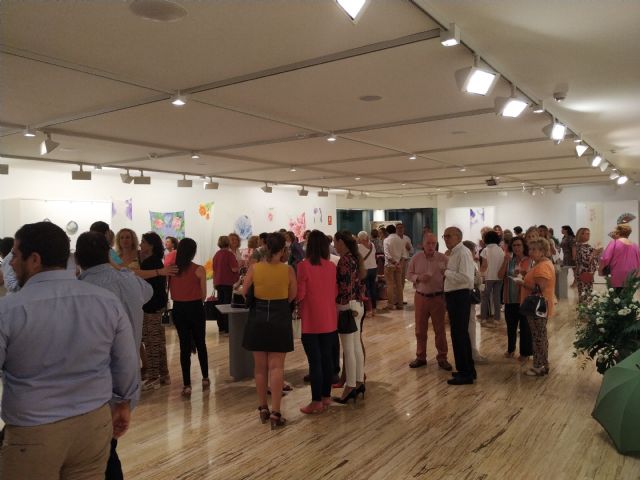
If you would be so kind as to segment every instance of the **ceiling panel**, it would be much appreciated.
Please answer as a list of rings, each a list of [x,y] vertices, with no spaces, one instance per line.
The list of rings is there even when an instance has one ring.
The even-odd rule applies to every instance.
[[[80,112],[88,112],[119,103],[139,100],[155,95],[153,91],[48,64],[0,53],[0,121],[24,125],[33,125]],[[6,20],[3,24],[3,30],[8,27]],[[31,27],[26,30],[34,32]]]
[[[409,174],[417,169],[436,168],[443,164],[420,158],[414,161],[409,160],[407,156],[392,156],[387,158],[369,159],[347,162],[343,161],[337,162],[331,162],[329,166],[337,171],[353,173],[354,174],[379,174],[383,175],[394,174],[400,171]]]
[[[389,155],[389,150],[339,138],[335,143],[328,142],[323,138],[311,138],[307,139],[274,144],[226,150],[223,152],[252,158],[276,161],[286,165],[303,166],[308,163],[321,163],[325,168],[333,160],[373,157],[383,155]]]
[[[191,0],[180,2],[189,13],[182,20],[170,23],[152,22],[133,15],[128,8],[129,2],[38,2],[36,6],[29,2],[2,2],[0,12],[3,19],[2,40],[5,44],[55,57],[168,89],[179,89],[294,62],[351,48],[435,28],[434,22],[407,1],[371,2],[356,27],[333,1],[293,2],[280,0],[267,2],[249,1],[200,2]]]
[[[132,168],[144,168],[205,175],[224,175],[242,168],[250,172],[263,166],[260,163],[202,155],[200,159],[191,159],[190,156],[185,156],[165,158],[159,158],[152,160],[145,159],[141,161],[127,162],[120,165]],[[251,178],[261,178],[258,176],[252,176]]]
[[[202,93],[197,96],[217,104],[238,106],[244,110],[273,115],[278,118],[288,118],[299,124],[327,131],[331,131],[442,114],[493,107],[493,98],[463,95],[457,88],[454,79],[454,71],[472,64],[472,56],[464,49],[443,49],[438,40],[434,39],[364,55]],[[378,102],[364,102],[358,98],[365,95],[376,95],[382,97]],[[508,95],[508,86],[501,84],[494,90],[496,94]]]
[[[374,130],[349,134],[349,136],[360,140],[382,144],[409,151],[416,152],[435,150],[443,148],[462,148],[466,146],[489,144],[498,142],[519,141],[545,138],[541,129],[551,121],[546,115],[535,115],[528,110],[518,118],[505,118],[492,113],[462,117]]]

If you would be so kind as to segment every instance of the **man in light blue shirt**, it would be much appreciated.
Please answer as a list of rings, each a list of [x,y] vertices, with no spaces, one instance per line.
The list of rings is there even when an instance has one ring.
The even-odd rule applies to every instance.
[[[0,362],[3,374],[2,418],[7,425],[0,460],[0,478],[51,478],[52,474],[64,477],[103,478],[111,437],[118,438],[127,431],[130,420],[130,403],[139,397],[138,355],[130,322],[120,301],[109,291],[78,280],[66,268],[69,251],[69,240],[63,230],[48,221],[25,225],[16,232],[12,265],[21,288],[17,294],[0,299]]]
[[[0,265],[4,285],[7,294],[13,293],[17,292],[20,288],[13,269],[11,266],[11,261],[13,257],[11,251],[14,241],[12,237],[4,237],[0,242],[0,255],[3,259],[1,267]]]

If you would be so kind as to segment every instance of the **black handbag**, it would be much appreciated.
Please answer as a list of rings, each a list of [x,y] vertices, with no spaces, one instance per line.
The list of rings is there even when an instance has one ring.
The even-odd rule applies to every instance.
[[[167,309],[165,308],[162,313],[161,318],[161,324],[164,325],[172,325],[173,323],[173,309]]]
[[[531,294],[526,297],[520,306],[519,311],[520,314],[527,317],[538,317],[547,318],[547,304],[546,300],[542,295],[539,286],[536,284]]]
[[[475,287],[470,291],[470,298],[471,304],[480,304],[481,302],[481,293],[479,289]]]
[[[348,334],[353,333],[357,331],[357,326],[353,315],[351,310],[338,311],[338,334]]]

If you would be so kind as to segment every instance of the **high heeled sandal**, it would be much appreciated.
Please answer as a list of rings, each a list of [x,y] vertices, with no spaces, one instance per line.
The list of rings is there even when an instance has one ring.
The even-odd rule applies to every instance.
[[[260,418],[262,424],[265,424],[269,420],[271,413],[267,405],[263,405],[258,407],[259,414],[259,418]]]
[[[275,429],[284,427],[286,423],[286,419],[282,417],[281,413],[280,412],[272,411],[270,415],[270,418],[271,430],[275,430]]]
[[[209,378],[203,378],[202,381],[202,387],[203,391],[211,389],[210,388],[211,383]]]
[[[363,383],[356,387],[356,393],[357,391],[356,397],[359,393],[361,395],[364,400],[365,393],[366,391],[366,387],[364,383]]]

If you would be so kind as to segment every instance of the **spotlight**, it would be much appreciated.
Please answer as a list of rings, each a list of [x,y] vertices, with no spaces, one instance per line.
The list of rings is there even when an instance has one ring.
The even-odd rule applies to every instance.
[[[9,173],[9,165],[7,164],[0,164],[0,175],[8,175]]]
[[[171,101],[172,105],[179,107],[184,106],[187,102],[187,96],[181,94],[179,90],[176,94],[171,97]]]
[[[580,157],[584,154],[589,147],[585,144],[581,142],[577,144],[576,144],[575,148],[576,150],[577,156]]]
[[[195,159],[200,159],[200,157],[199,153],[198,153],[194,151],[195,152],[191,152],[191,159],[197,160]]]
[[[177,187],[184,188],[190,188],[194,185],[193,184],[192,180],[186,178],[186,174],[183,174],[183,179],[181,179],[177,180]]]
[[[147,185],[151,184],[151,177],[149,176],[144,176],[144,174],[142,170],[140,170],[140,175],[135,177],[133,177],[133,183],[137,185]]]
[[[91,180],[92,175],[90,171],[85,171],[83,170],[83,166],[84,165],[80,164],[80,170],[78,171],[72,171],[72,180]]]
[[[600,171],[604,173],[610,165],[609,162],[605,161],[603,162],[602,162],[599,168],[600,168]]]
[[[292,167],[288,170],[291,172],[296,172],[297,170],[294,166],[290,166]]]
[[[351,20],[355,22],[357,18],[362,12],[367,3],[367,0],[336,0],[337,3],[349,17]]]
[[[354,197],[353,193],[350,190],[347,192],[346,199],[353,199]]]
[[[602,162],[602,158],[600,155],[596,154],[593,159],[591,163],[591,166],[594,168],[598,167],[601,163]]]
[[[34,131],[28,127],[24,129],[23,134],[26,137],[35,137],[36,135]]]
[[[219,183],[213,181],[212,177],[209,177],[209,181],[204,183],[202,187],[206,190],[217,190],[219,187]]]
[[[492,176],[488,179],[485,180],[486,185],[490,187],[494,187],[498,185],[498,179]]]
[[[359,177],[354,177],[354,180],[359,181],[361,180],[361,177],[357,176]]]
[[[466,172],[466,170],[467,170],[465,166],[460,166],[459,171],[462,172]]]
[[[532,111],[537,114],[544,113],[544,108],[542,104],[534,104],[532,107]]]
[[[40,155],[44,155],[50,153],[60,145],[59,143],[52,140],[51,138],[51,134],[50,133],[46,133],[46,138],[42,142],[40,148]]]
[[[455,46],[460,43],[460,31],[455,23],[451,23],[449,29],[445,30],[441,29],[440,34],[440,40],[442,45],[446,47]]]
[[[559,194],[562,192],[562,187],[561,187],[558,185],[557,184],[553,190],[554,193]]]
[[[416,160],[417,158],[418,157],[414,154],[413,154],[409,156],[409,160],[412,161]]]
[[[327,197],[329,196],[329,192],[324,190],[323,186],[321,189],[322,190],[318,192],[318,197]]]
[[[128,170],[127,168],[126,173],[121,173],[120,175],[122,183],[129,184],[133,181],[133,177],[129,174],[129,168]]]
[[[525,109],[528,105],[528,102],[521,98],[517,97],[515,86],[512,85],[511,97],[496,97],[494,104],[496,113],[502,116],[514,118],[518,117]]]
[[[265,183],[265,186],[261,187],[261,190],[266,193],[272,193],[272,187]]]
[[[309,191],[304,188],[302,185],[300,190],[298,190],[298,195],[301,196],[305,197],[308,196]]]
[[[557,143],[560,143],[564,138],[566,134],[567,129],[565,125],[558,122],[554,119],[552,123],[549,124],[542,129],[543,133],[549,137]]]
[[[619,185],[622,185],[626,183],[628,181],[628,177],[626,175],[622,175],[624,176],[620,176],[617,180],[617,184]]]
[[[459,89],[464,92],[480,95],[488,95],[495,85],[500,75],[497,73],[478,67],[479,57],[475,56],[473,67],[466,67],[455,72],[455,78]]]
[[[619,178],[621,178],[619,173],[615,171],[609,175],[609,179],[611,180],[615,180]]]
[[[326,140],[329,142],[336,142],[337,138],[335,134],[330,134],[332,135],[328,136]]]

